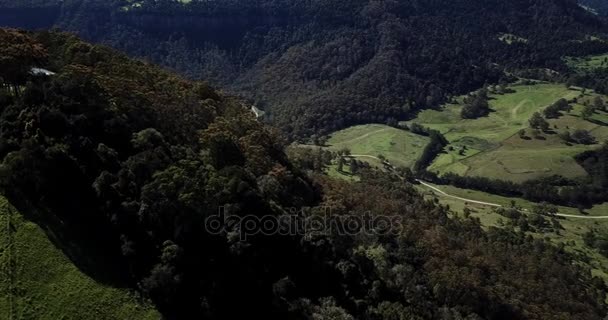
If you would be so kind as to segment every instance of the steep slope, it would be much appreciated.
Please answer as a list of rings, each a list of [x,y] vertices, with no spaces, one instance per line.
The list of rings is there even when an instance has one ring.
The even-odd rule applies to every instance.
[[[75,31],[89,40],[101,42],[175,69],[193,78],[202,78],[243,95],[267,111],[268,119],[279,126],[292,138],[328,133],[354,124],[400,120],[418,110],[439,105],[449,97],[472,91],[487,82],[506,81],[503,70],[516,71],[523,68],[548,68],[566,72],[561,56],[574,56],[608,51],[607,43],[590,40],[592,36],[603,38],[607,29],[597,17],[578,6],[575,0],[483,0],[442,0],[270,1],[120,1],[73,1],[61,2],[7,1],[2,10],[6,13],[0,24],[34,28],[52,17],[47,25]],[[523,41],[505,41],[505,34]]]
[[[0,40],[3,44],[2,59],[15,65],[31,63],[55,72],[50,76],[32,76],[27,68],[3,69],[0,75],[5,81],[0,97],[0,156],[3,160],[0,171],[3,190],[26,215],[31,216],[29,206],[54,217],[59,223],[48,224],[49,228],[90,251],[78,250],[74,257],[88,271],[93,264],[77,256],[102,256],[110,268],[104,271],[124,280],[124,285],[139,286],[165,312],[189,314],[194,306],[201,313],[200,299],[207,296],[220,300],[208,302],[215,309],[207,312],[221,313],[230,308],[227,295],[249,305],[249,311],[270,309],[268,294],[256,280],[247,276],[248,272],[262,271],[266,255],[273,251],[290,251],[284,248],[295,245],[290,241],[275,242],[259,252],[260,257],[250,257],[248,249],[232,251],[227,239],[200,232],[206,217],[216,214],[221,206],[226,206],[235,214],[279,214],[287,206],[301,206],[315,199],[313,189],[303,177],[292,170],[275,135],[256,121],[254,115],[237,101],[220,95],[202,83],[191,83],[155,67],[133,60],[103,47],[92,46],[66,34],[48,33],[30,34],[13,30],[0,30]],[[238,283],[241,297],[232,291]],[[243,298],[254,291],[258,298]],[[37,48],[35,60],[29,48]]]
[[[0,197],[0,248],[0,262],[3,274],[0,290],[2,297],[0,301],[0,318],[6,319],[157,319],[161,316],[147,303],[137,298],[136,291],[118,288],[97,282],[78,269],[37,224],[27,220],[15,209],[10,206],[4,197]]]

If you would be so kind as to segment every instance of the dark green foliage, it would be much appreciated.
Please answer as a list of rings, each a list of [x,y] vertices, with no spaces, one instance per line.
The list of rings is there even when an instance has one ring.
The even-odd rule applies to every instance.
[[[587,171],[591,177],[594,184],[604,189],[608,187],[608,144],[604,143],[602,147],[595,151],[591,151],[585,152],[581,154],[576,157],[577,162],[583,166]]]
[[[61,230],[48,226],[51,235],[76,229],[93,245],[82,259],[98,251],[105,252],[104,259],[117,270],[102,270],[127,276],[125,283],[151,299],[167,319],[394,319],[402,316],[417,319],[603,319],[605,291],[591,285],[594,280],[573,262],[573,258],[543,240],[537,240],[509,231],[492,229],[486,233],[475,219],[449,219],[448,210],[424,199],[407,181],[362,165],[358,170],[361,183],[348,183],[302,173],[306,169],[320,172],[332,157],[320,151],[295,153],[293,162],[285,155],[281,138],[256,120],[254,115],[238,101],[219,94],[202,83],[192,83],[141,62],[131,60],[106,48],[88,45],[66,34],[42,33],[32,35],[50,54],[47,67],[58,72],[54,77],[30,77],[22,96],[3,99],[0,111],[0,185],[14,203],[39,210],[51,220],[61,221]],[[205,227],[208,218],[224,213],[232,217],[286,217],[293,209],[307,217],[327,213],[334,217],[370,215],[398,219],[389,233],[356,232],[348,234],[334,228],[317,232],[254,234],[244,237],[235,228],[216,232]],[[428,152],[430,160],[446,142],[439,133],[428,131],[436,146]]]
[[[486,89],[482,89],[475,93],[467,96],[464,100],[464,105],[461,112],[461,117],[464,119],[474,119],[488,115],[490,111],[488,100],[487,91]]]
[[[0,139],[2,147],[2,187],[13,200],[25,198],[36,207],[51,211],[70,229],[84,230],[96,239],[100,250],[112,252],[113,265],[124,270],[157,305],[162,312],[177,317],[207,313],[215,316],[241,312],[228,306],[227,295],[261,314],[272,308],[267,287],[248,277],[247,273],[271,272],[270,278],[286,272],[287,264],[276,264],[276,270],[264,271],[268,253],[275,251],[296,252],[292,240],[274,241],[267,239],[258,252],[255,242],[241,245],[251,248],[246,250],[231,248],[225,236],[211,236],[201,231],[205,218],[218,213],[218,208],[228,206],[233,214],[281,214],[291,208],[315,202],[315,191],[306,178],[293,171],[275,134],[263,127],[240,103],[219,95],[202,83],[192,83],[104,48],[90,45],[68,35],[51,33],[33,35],[51,54],[47,67],[57,71],[57,75],[46,78],[31,78],[21,97],[2,105]],[[271,181],[277,188],[271,189],[258,185],[258,179]],[[204,298],[212,299],[208,310],[202,310],[199,301]]]
[[[597,142],[595,138],[589,131],[582,129],[576,129],[571,135],[571,139],[575,142],[581,144],[589,145],[594,144]]]
[[[547,202],[552,204],[576,207],[587,207],[608,201],[608,194],[603,186],[608,179],[608,173],[602,168],[607,167],[600,162],[603,156],[603,151],[596,152],[586,152],[576,157],[577,161],[589,172],[591,179],[570,180],[561,176],[554,176],[526,181],[520,184],[509,181],[493,179],[482,177],[466,177],[451,173],[447,173],[440,177],[433,173],[425,171],[417,173],[419,177],[440,184],[447,184],[462,188],[476,190],[508,197],[519,197],[535,202]]]
[[[325,135],[342,128],[361,123],[391,123],[411,116],[420,109],[439,106],[451,97],[470,92],[491,83],[504,83],[509,77],[502,72],[523,69],[568,71],[561,58],[565,55],[580,56],[608,51],[608,45],[600,41],[577,41],[591,35],[602,34],[603,22],[570,0],[487,0],[482,3],[472,0],[388,1],[344,0],[284,1],[269,0],[193,1],[187,5],[177,1],[137,1],[141,8],[120,0],[36,1],[4,1],[0,3],[0,24],[27,27],[54,26],[77,32],[86,39],[104,43],[164,65],[195,79],[203,78],[243,95],[266,111],[266,118],[284,131],[289,138],[297,139],[315,134]],[[508,44],[499,40],[499,34],[513,34],[530,41]],[[489,112],[482,103],[465,113],[465,117],[481,116]]]
[[[608,234],[604,233],[599,230],[590,230],[583,235],[583,239],[586,245],[592,248],[596,249],[603,255],[608,257]]]
[[[546,108],[543,112],[546,119],[547,118],[554,119],[560,117],[561,115],[561,111],[569,112],[573,109],[572,108],[565,99],[560,99],[555,103]]]
[[[434,160],[444,149],[449,143],[445,137],[437,130],[430,130],[425,127],[423,131],[430,137],[430,140],[419,159],[416,162],[414,166],[414,171],[419,172],[425,171],[428,166],[431,165]],[[411,132],[414,132],[413,128]]]
[[[595,112],[595,107],[592,105],[588,105],[585,105],[582,112],[581,113],[581,117],[585,120],[589,120],[589,119]]]
[[[539,112],[535,112],[532,117],[529,121],[530,126],[535,129],[539,129],[543,131],[544,132],[546,132],[550,127],[549,123],[545,120]]]

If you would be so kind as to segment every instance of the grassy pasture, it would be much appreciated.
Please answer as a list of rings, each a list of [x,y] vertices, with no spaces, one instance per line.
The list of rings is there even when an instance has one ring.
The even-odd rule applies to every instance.
[[[363,125],[355,126],[333,133],[327,142],[328,149],[334,151],[338,151],[345,148],[350,150],[352,155],[367,155],[375,157],[382,155],[394,165],[406,167],[411,167],[418,159],[429,141],[429,138],[406,131],[384,125],[376,124]],[[375,159],[362,157],[357,160],[367,161],[374,165],[381,165],[381,162]]]
[[[577,70],[586,71],[595,69],[608,67],[608,54],[603,54],[599,55],[596,55],[584,57],[569,57],[565,58],[566,64],[571,68]]]
[[[558,137],[558,133],[568,130],[583,129],[589,130],[600,142],[608,139],[608,114],[601,112],[594,114],[590,121],[583,120],[580,116],[583,106],[575,103],[573,112],[549,121],[554,134],[543,134],[543,140],[532,139],[528,121],[534,112],[539,112],[561,98],[570,99],[579,97],[580,91],[567,88],[560,84],[541,83],[532,86],[518,85],[511,88],[516,92],[502,95],[491,95],[490,105],[493,110],[488,117],[463,120],[460,116],[461,105],[447,105],[441,110],[428,110],[421,112],[415,122],[441,131],[451,143],[451,147],[438,157],[429,169],[439,173],[453,172],[462,175],[487,177],[518,182],[540,177],[557,174],[572,178],[586,175],[586,171],[572,158],[577,154],[598,146],[567,145]],[[526,130],[527,139],[520,138],[518,132],[522,129]],[[584,99],[592,99],[595,95],[588,92]]]
[[[547,84],[543,83],[530,86],[517,85],[511,88],[516,92],[503,95],[491,95],[490,106],[494,110],[489,116],[476,119],[462,119],[460,115],[462,106],[449,104],[441,110],[428,110],[422,111],[414,122],[441,131],[450,142],[457,142],[461,139],[471,137],[485,140],[490,143],[498,143],[517,133],[521,129],[527,128],[529,119],[534,112],[541,110],[561,98],[569,99],[578,96],[580,92],[568,89],[562,84]]]
[[[52,242],[38,225],[27,220],[12,208],[10,222],[9,219],[6,199],[0,196],[0,262],[2,275],[0,283],[0,319],[97,319],[161,319],[160,315],[148,304],[137,297],[135,293],[127,289],[117,288],[97,282],[79,270],[62,251]]]

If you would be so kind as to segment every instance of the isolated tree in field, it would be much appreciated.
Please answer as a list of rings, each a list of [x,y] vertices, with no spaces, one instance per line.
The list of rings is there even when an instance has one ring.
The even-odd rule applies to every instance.
[[[567,100],[563,98],[561,99],[560,99],[556,102],[553,105],[557,107],[560,110],[567,110],[569,106],[569,104]]]
[[[519,130],[518,134],[521,139],[525,139],[526,137],[526,130],[524,129],[520,129],[522,130]]]
[[[593,115],[595,111],[595,110],[594,106],[588,105],[587,106],[586,105],[581,113],[581,117],[585,120],[586,120],[590,119]]]
[[[596,110],[600,110],[605,111],[606,109],[606,105],[604,101],[600,96],[596,96],[594,99],[594,106]]]
[[[559,111],[564,111],[569,112],[572,110],[572,106],[569,105],[568,101],[562,98],[553,104],[546,108],[543,112],[546,118],[557,118],[561,115]]]
[[[427,130],[421,125],[415,122],[412,122],[410,126],[410,131],[413,133],[423,135],[427,134]]]
[[[572,142],[572,138],[570,132],[567,130],[560,133],[559,136],[563,141],[568,142]]]
[[[464,105],[461,112],[461,117],[464,119],[473,119],[485,116],[490,113],[490,108],[488,102],[488,97],[486,89],[482,89],[476,93],[465,98]]]
[[[545,117],[548,118],[557,118],[560,116],[560,112],[559,108],[555,105],[552,105],[548,107],[543,111]]]
[[[549,124],[542,116],[539,112],[535,112],[532,117],[529,121],[530,126],[535,129],[539,129],[545,131],[546,131],[550,128]]]
[[[572,140],[573,140],[580,144],[588,145],[596,143],[596,138],[591,135],[589,131],[581,129],[577,129],[579,130],[574,131],[571,136]]]

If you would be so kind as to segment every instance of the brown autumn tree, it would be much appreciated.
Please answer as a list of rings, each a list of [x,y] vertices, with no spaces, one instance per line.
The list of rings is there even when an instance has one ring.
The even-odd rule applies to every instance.
[[[0,59],[0,77],[4,86],[8,86],[13,88],[17,95],[19,91],[17,88],[25,82],[31,68],[39,65],[45,61],[47,57],[47,53],[45,48],[41,44],[37,42],[25,32],[12,29],[0,29]]]

